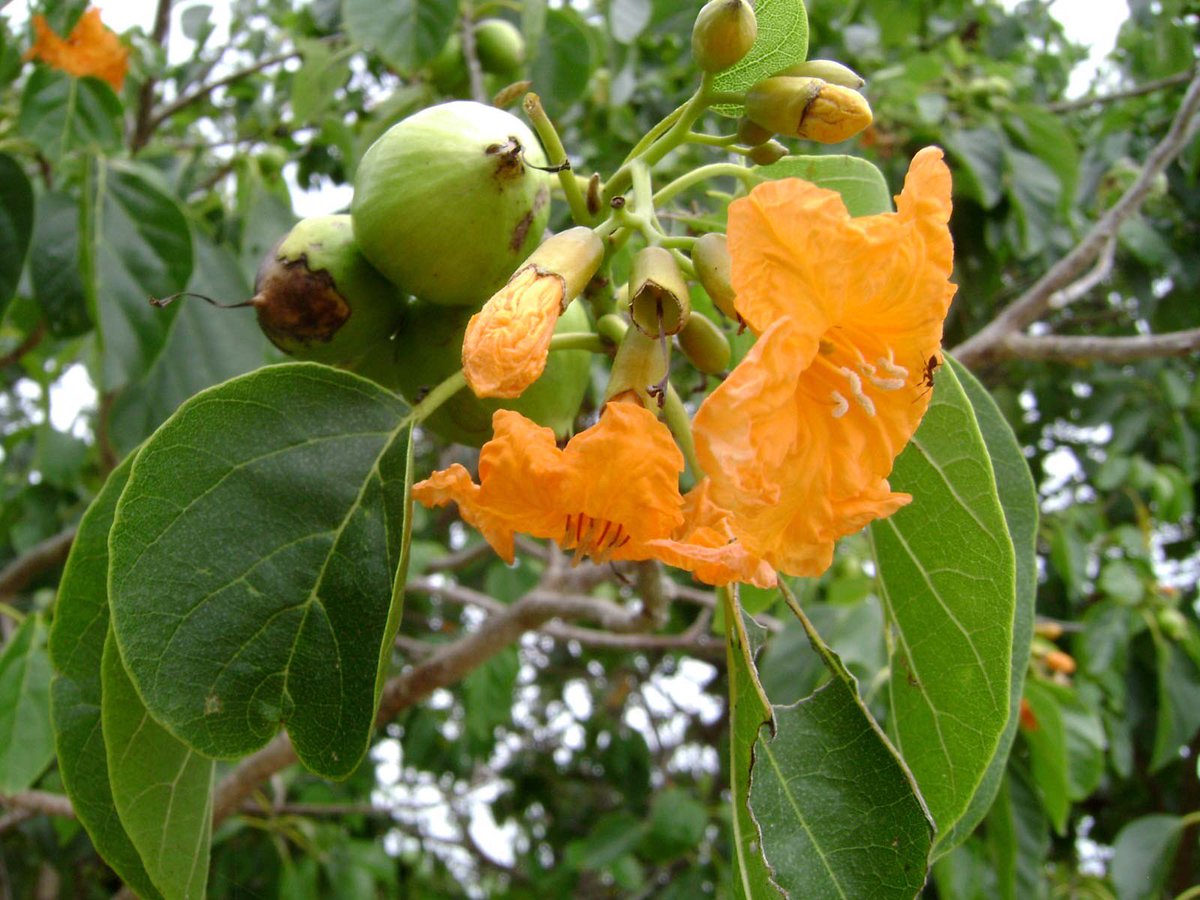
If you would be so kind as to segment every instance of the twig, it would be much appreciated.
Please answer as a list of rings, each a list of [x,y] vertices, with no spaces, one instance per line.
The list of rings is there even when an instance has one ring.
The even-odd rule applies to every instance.
[[[134,154],[146,145],[153,133],[152,110],[157,79],[149,75],[141,86],[138,97],[136,121],[131,139],[131,150]],[[158,0],[153,28],[150,37],[151,41],[163,46],[165,54],[169,33],[171,4],[172,0]]]
[[[18,363],[26,354],[38,346],[45,336],[47,328],[44,318],[36,325],[19,345],[10,352],[0,356],[0,369],[6,368],[11,365]]]
[[[1034,336],[1019,334],[1010,336],[1003,346],[1003,357],[1044,361],[1125,363],[1148,359],[1182,356],[1200,352],[1200,328],[1161,334],[1111,337],[1097,336],[1064,336],[1054,335]]]
[[[1050,308],[1059,309],[1069,305],[1084,297],[1107,278],[1111,274],[1114,263],[1117,240],[1114,235],[1105,243],[1093,268],[1081,277],[1054,294],[1050,299]]]
[[[1115,237],[1122,222],[1138,210],[1152,189],[1156,178],[1187,144],[1196,128],[1196,114],[1200,106],[1200,74],[1192,80],[1167,133],[1150,153],[1138,177],[1113,206],[1093,226],[1078,244],[1054,265],[1025,292],[997,315],[987,326],[951,351],[965,365],[976,367],[990,363],[1004,356],[1003,344],[1042,316],[1051,306],[1057,293],[1080,278],[1109,242]]]
[[[1141,84],[1131,88],[1099,96],[1093,96],[1046,104],[1047,111],[1057,113],[1074,111],[1100,104],[1104,104],[1145,95],[1188,82],[1195,73],[1195,68],[1189,68],[1173,75]]]
[[[54,815],[73,818],[75,814],[70,801],[66,795],[51,792],[36,790],[30,790],[8,795],[0,795],[0,806],[5,806],[12,810],[34,814]]]
[[[435,560],[428,564],[425,570],[428,573],[451,571],[466,567],[477,560],[494,552],[486,542],[479,542]]]
[[[68,555],[77,530],[72,526],[40,542],[0,570],[0,603],[6,603],[19,594],[38,575],[62,563]]]
[[[239,812],[250,815],[290,815],[316,817],[336,817],[352,815],[361,815],[370,817],[391,818],[392,810],[386,807],[367,804],[299,803],[289,803],[264,808],[262,804],[247,801],[239,808]]]
[[[460,27],[463,55],[467,66],[471,96],[474,101],[483,104],[488,104],[489,100],[485,87],[482,66],[478,57],[473,20],[473,3],[464,3]]]

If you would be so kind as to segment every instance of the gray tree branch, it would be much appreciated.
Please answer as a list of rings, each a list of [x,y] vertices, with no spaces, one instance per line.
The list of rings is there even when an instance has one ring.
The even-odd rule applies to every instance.
[[[1055,335],[1033,336],[1022,334],[1012,335],[1003,346],[1003,353],[1010,358],[1063,362],[1099,362],[1122,363],[1165,357],[1184,356],[1200,352],[1200,328],[1160,334],[1111,337],[1097,336],[1061,336]]]
[[[76,532],[75,527],[70,527],[51,537],[40,542],[0,570],[0,602],[7,603],[21,592],[38,575],[64,562],[68,555]]]

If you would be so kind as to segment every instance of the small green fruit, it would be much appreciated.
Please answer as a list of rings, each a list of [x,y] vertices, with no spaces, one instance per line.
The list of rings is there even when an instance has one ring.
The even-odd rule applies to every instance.
[[[526,47],[524,39],[519,29],[507,20],[495,18],[483,19],[475,25],[474,32],[477,56],[484,71],[507,77],[514,76],[524,64]]]
[[[549,175],[534,167],[546,165],[546,158],[534,134],[518,119],[504,111],[470,101],[456,101],[425,109],[392,127],[369,148],[357,170],[351,213],[355,235],[366,258],[398,287],[428,303],[479,307],[511,274],[540,241],[549,217]]]
[[[423,423],[424,427],[448,441],[479,447],[492,436],[491,416],[498,408],[514,409],[541,425],[551,428],[561,438],[569,436],[590,381],[590,354],[585,351],[568,350],[551,352],[543,375],[523,392],[522,396],[513,400],[478,399],[466,387],[454,395]],[[369,353],[353,370],[399,392],[414,403],[461,367],[461,351],[466,325],[472,314],[470,310],[449,309],[418,302],[412,304],[404,329],[390,341]],[[580,303],[571,303],[560,318],[555,333],[590,331],[587,313]]]
[[[255,296],[251,301],[264,334],[281,350],[299,359],[334,364],[347,364],[392,334],[403,320],[406,301],[402,294],[368,264],[355,243],[349,215],[308,217],[296,225],[264,259],[255,281]]]

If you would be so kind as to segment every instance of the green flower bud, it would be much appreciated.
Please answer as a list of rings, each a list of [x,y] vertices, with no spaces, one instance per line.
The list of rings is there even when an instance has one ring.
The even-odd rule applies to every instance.
[[[679,345],[684,355],[695,368],[706,374],[719,374],[728,368],[731,358],[731,347],[726,335],[717,325],[704,315],[694,314],[689,317],[687,324],[678,336]]]
[[[865,80],[857,73],[848,67],[838,62],[830,60],[809,60],[790,67],[776,74],[777,76],[808,77],[818,78],[831,84],[857,90],[864,86]]]
[[[746,115],[760,125],[782,135],[805,138],[824,143],[836,143],[846,140],[863,130],[872,120],[871,110],[865,99],[855,91],[812,77],[774,76],[756,84],[747,92],[745,102]]]
[[[475,25],[474,30],[477,56],[484,71],[504,76],[511,76],[523,66],[525,61],[525,42],[520,30],[508,20],[495,18],[483,19]]]
[[[764,144],[773,137],[774,133],[743,116],[739,120],[736,135],[738,142],[744,146],[755,147]]]
[[[690,314],[690,296],[686,282],[672,253],[663,247],[646,247],[634,256],[629,283],[631,319],[637,328],[649,337],[656,338],[662,333],[673,335],[682,330]]]
[[[658,402],[652,395],[650,389],[662,383],[667,373],[667,359],[657,339],[646,335],[636,328],[628,328],[618,346],[605,396],[606,402],[619,394],[631,391],[635,392],[647,408],[652,408]]]
[[[692,47],[693,57],[700,69],[706,72],[715,73],[729,68],[741,60],[749,51],[757,38],[757,20],[752,5],[746,0],[709,0],[700,11],[695,22],[692,35]]]
[[[692,247],[691,258],[697,278],[717,308],[730,319],[739,320],[734,303],[735,294],[731,282],[731,260],[725,235],[720,233],[709,233],[700,237]]]
[[[773,140],[753,148],[746,156],[757,165],[764,166],[773,165],[788,154],[787,148],[779,142]]]

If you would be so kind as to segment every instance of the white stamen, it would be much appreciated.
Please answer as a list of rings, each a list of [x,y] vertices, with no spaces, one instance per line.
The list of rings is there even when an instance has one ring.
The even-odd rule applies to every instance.
[[[882,390],[889,391],[900,390],[908,383],[902,378],[882,378],[873,376],[868,376],[871,383]]]
[[[832,412],[833,418],[837,419],[845,415],[849,408],[848,402],[844,396],[836,390],[831,392],[833,399],[835,403],[835,407]]]
[[[886,359],[882,357],[878,358],[877,361],[881,367],[890,375],[903,381],[908,379],[909,374],[909,370],[902,366],[896,365],[891,358],[892,352],[889,347],[889,358]]]
[[[870,397],[863,392],[862,380],[859,376],[848,368],[842,367],[840,370],[846,377],[850,385],[851,393],[854,398],[869,415],[875,416],[875,407],[873,402]]]

